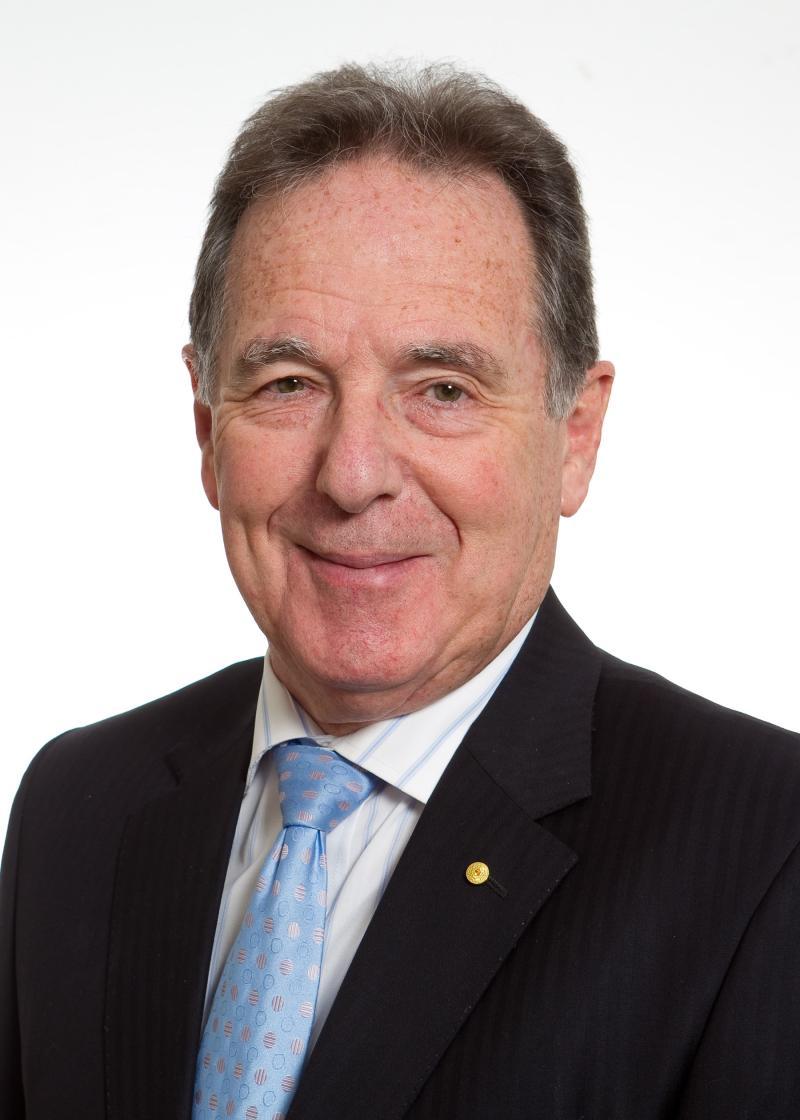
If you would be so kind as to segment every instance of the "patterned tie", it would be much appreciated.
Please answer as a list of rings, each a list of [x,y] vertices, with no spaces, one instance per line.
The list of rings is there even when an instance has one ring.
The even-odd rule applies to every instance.
[[[326,833],[353,812],[375,788],[378,780],[338,755],[307,740],[295,740],[272,748],[278,775],[284,827],[263,866],[239,932],[221,976],[200,1045],[195,1082],[193,1120],[285,1120],[306,1055],[313,1022],[320,975],[325,924],[327,876]]]

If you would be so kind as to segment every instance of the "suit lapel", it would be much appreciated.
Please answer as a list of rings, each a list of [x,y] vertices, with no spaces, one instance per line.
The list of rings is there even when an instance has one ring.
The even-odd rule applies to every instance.
[[[209,961],[221,894],[250,755],[255,704],[258,691],[258,670],[253,666],[237,678],[236,687],[203,710],[189,713],[190,726],[158,728],[158,736],[171,744],[164,759],[175,780],[175,789],[143,806],[127,820],[119,855],[111,925],[105,1019],[107,1114],[113,1120],[139,1120],[145,1116],[188,1117]]]
[[[404,1115],[439,1059],[525,929],[579,857],[538,823],[536,819],[590,795],[591,710],[599,672],[599,656],[549,591],[527,643],[487,708],[471,729],[436,788],[408,844],[345,979],[304,1075],[290,1112],[290,1120],[393,1120]],[[480,885],[469,884],[464,871],[474,860],[487,864],[491,879]]]

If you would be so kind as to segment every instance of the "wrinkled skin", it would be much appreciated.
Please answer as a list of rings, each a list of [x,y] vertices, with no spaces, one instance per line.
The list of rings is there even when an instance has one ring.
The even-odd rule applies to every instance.
[[[228,560],[242,595],[269,641],[271,662],[278,676],[325,730],[340,734],[367,722],[420,708],[472,677],[512,639],[539,605],[552,573],[559,515],[572,515],[583,502],[592,473],[614,369],[603,361],[588,371],[585,387],[570,416],[557,422],[544,409],[544,362],[532,321],[532,249],[517,202],[495,176],[452,178],[424,174],[376,158],[340,167],[277,202],[257,202],[245,213],[235,237],[229,272],[229,311],[219,355],[219,386],[212,406],[194,405],[205,491],[220,514]],[[288,338],[301,341],[277,350],[267,346]],[[194,376],[194,356],[189,346],[183,354]]]

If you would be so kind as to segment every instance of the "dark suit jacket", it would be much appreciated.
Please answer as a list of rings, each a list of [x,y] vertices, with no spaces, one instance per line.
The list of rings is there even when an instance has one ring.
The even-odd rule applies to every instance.
[[[549,594],[519,659],[454,757],[425,810],[353,962],[301,1082],[289,1120],[376,1120],[454,1118],[564,1120],[798,1120],[800,1107],[800,737],[719,708],[595,649]],[[0,1115],[6,1120],[154,1120],[189,1117],[206,977],[219,902],[249,754],[261,663],[246,662],[138,710],[62,736],[39,754],[26,775],[13,814],[3,872]],[[471,886],[463,872],[474,859],[488,863],[492,882]]]

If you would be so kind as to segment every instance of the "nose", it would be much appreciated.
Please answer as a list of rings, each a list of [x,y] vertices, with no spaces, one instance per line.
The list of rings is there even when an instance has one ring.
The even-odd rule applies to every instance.
[[[329,422],[316,484],[318,492],[325,494],[344,511],[354,514],[361,512],[379,497],[399,497],[403,484],[402,469],[393,446],[392,420],[383,413],[377,401],[361,400],[340,401]]]

